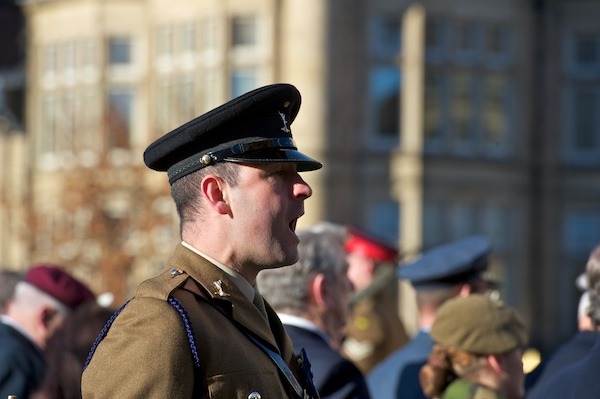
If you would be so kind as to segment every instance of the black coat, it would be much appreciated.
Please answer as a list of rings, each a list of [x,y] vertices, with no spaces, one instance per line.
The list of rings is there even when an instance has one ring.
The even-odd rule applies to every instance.
[[[595,399],[600,398],[600,379],[598,376],[598,370],[600,370],[600,336],[597,336],[595,343],[590,353],[578,361],[558,372],[546,383],[527,396],[527,399]]]
[[[368,389],[363,375],[355,365],[329,346],[322,336],[312,331],[299,327],[283,324],[293,343],[294,351],[298,354],[303,347],[307,353],[310,362],[313,375],[313,380],[320,395],[321,399],[370,399]]]
[[[549,357],[548,361],[541,365],[542,369],[541,373],[535,383],[535,384],[528,394],[533,395],[539,389],[550,381],[553,376],[561,370],[586,356],[594,345],[598,333],[594,331],[578,331],[575,335],[563,344]]]
[[[9,325],[0,322],[0,398],[6,398],[10,395],[16,395],[19,399],[28,397],[41,384],[47,366],[42,351],[29,339],[16,329]]]

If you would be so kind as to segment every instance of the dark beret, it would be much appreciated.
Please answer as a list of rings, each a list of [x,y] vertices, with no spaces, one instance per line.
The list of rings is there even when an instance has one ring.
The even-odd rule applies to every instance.
[[[222,161],[256,163],[279,162],[295,162],[298,166],[298,171],[318,170],[322,164],[298,151],[292,137],[291,125],[299,111],[301,100],[300,92],[291,84],[275,84],[256,89],[240,96],[188,122],[163,136],[148,146],[144,153],[144,161],[149,168],[159,171],[167,171],[170,184],[186,175],[209,165]]]
[[[484,236],[475,235],[435,247],[428,251],[419,258],[398,268],[398,277],[409,280],[416,289],[425,289],[451,285],[472,280],[476,278],[482,278],[482,272],[486,270],[491,246],[490,241]]]
[[[473,295],[466,297],[458,297],[448,300],[438,309],[431,331],[432,338],[437,342],[447,346],[457,348],[476,355],[486,355],[503,354],[519,347],[523,348],[528,343],[528,333],[525,323],[518,313],[501,302],[481,295]]]
[[[49,264],[41,264],[31,266],[24,276],[22,280],[51,296],[68,307],[74,309],[82,303],[91,300],[95,300],[95,296],[91,290],[84,284],[76,279],[64,270],[58,266]]]

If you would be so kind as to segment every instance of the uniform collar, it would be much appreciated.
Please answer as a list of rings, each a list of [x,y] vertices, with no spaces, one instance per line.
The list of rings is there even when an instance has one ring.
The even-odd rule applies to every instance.
[[[194,247],[188,243],[182,240],[182,245],[197,254],[201,256],[213,264],[227,274],[236,287],[243,293],[245,297],[251,301],[253,301],[255,293],[255,288],[239,273],[220,262]]]

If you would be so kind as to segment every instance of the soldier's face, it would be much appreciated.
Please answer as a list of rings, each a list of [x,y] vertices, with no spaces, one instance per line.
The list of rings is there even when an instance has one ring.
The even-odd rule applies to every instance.
[[[238,261],[246,265],[254,265],[256,272],[263,269],[292,264],[298,260],[298,238],[295,232],[297,220],[304,214],[304,201],[312,195],[312,188],[299,176],[294,163],[284,162],[280,163],[256,164],[241,164],[238,184],[229,190],[232,217],[236,226],[234,233],[236,256]]]

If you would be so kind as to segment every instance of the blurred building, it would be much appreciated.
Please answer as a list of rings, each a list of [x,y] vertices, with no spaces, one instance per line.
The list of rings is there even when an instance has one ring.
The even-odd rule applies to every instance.
[[[25,158],[27,151],[24,129],[25,59],[25,38],[24,34],[25,22],[21,9],[12,0],[0,0],[0,267],[17,268],[26,255],[21,235],[17,234],[24,222],[24,214],[16,210],[26,194],[27,186],[27,174]]]
[[[502,282],[503,297],[523,312],[532,327],[535,343],[549,349],[574,331],[578,294],[573,283],[593,246],[600,241],[600,19],[600,2],[591,0],[479,0],[427,0],[418,3],[404,0],[246,0],[214,1],[169,0],[23,0],[28,26],[27,112],[32,192],[39,208],[53,214],[52,197],[61,197],[60,180],[75,165],[85,164],[96,152],[105,151],[116,166],[141,164],[143,150],[149,142],[183,122],[243,92],[274,81],[295,83],[303,95],[303,106],[293,128],[298,146],[327,165],[323,170],[305,175],[315,191],[300,222],[305,226],[320,220],[350,223],[396,240],[408,258],[438,243],[476,233],[488,234],[494,243],[493,270]],[[106,208],[109,216],[127,213],[132,204],[115,197]],[[409,325],[414,317],[409,293],[401,296],[402,312]],[[176,228],[161,236],[164,246],[179,239]],[[148,184],[166,185],[166,177],[149,173]],[[137,282],[149,271],[138,270],[133,279]]]

